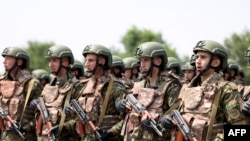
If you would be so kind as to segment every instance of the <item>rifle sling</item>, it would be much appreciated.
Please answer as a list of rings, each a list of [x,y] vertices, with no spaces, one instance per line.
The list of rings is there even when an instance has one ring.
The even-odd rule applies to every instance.
[[[24,106],[23,110],[21,115],[20,122],[21,123],[25,110],[30,96],[32,90],[36,79],[34,78],[33,78],[29,81],[27,93]]]
[[[105,94],[105,97],[101,112],[100,116],[99,117],[99,122],[100,124],[103,120],[105,114],[109,99],[110,96],[113,83],[113,81],[114,81],[112,77],[110,75],[110,79],[109,84],[107,90]]]
[[[71,88],[67,93],[67,95],[64,103],[63,112],[61,112],[61,117],[58,127],[58,131],[56,136],[59,137],[62,131],[64,122],[65,122],[66,115],[64,111],[64,110],[66,106],[67,104],[68,106],[71,96],[71,95],[73,91],[73,84],[70,85],[72,85]]]
[[[212,107],[211,118],[208,128],[207,134],[206,137],[206,141],[210,141],[211,136],[214,122],[215,121],[215,117],[216,115],[219,102],[220,97],[222,92],[221,89],[216,93]],[[225,84],[224,85],[225,87]]]

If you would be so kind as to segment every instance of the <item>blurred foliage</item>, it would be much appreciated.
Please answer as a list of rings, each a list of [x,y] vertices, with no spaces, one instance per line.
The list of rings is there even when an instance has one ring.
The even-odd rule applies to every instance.
[[[247,61],[244,56],[245,56],[245,53],[248,47],[250,47],[250,31],[247,29],[246,29],[241,33],[234,33],[229,37],[224,40],[224,44],[228,51],[228,58],[234,60],[243,70],[245,74],[245,78],[244,80],[247,85],[249,85],[250,83],[250,79],[245,79],[250,77],[250,71],[247,65]]]
[[[30,70],[33,71],[35,69],[44,69],[49,72],[50,72],[49,68],[48,67],[48,61],[45,57],[46,54],[49,47],[50,47],[55,44],[52,42],[44,42],[32,41],[28,41],[28,44],[27,51],[29,54],[31,59],[30,60]]]

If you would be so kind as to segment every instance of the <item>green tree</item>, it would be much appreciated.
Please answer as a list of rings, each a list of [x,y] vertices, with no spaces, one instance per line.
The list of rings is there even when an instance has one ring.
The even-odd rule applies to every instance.
[[[121,57],[134,56],[135,49],[136,49],[138,45],[144,42],[151,41],[155,41],[161,43],[165,45],[165,49],[167,53],[168,56],[170,56],[174,57],[179,58],[175,50],[170,47],[170,44],[163,40],[161,33],[156,33],[148,29],[139,29],[135,26],[132,26],[123,36],[121,40],[121,42],[124,46],[125,50],[125,52],[126,53],[122,54],[118,52],[113,53],[115,54],[119,54]]]
[[[246,79],[247,78],[250,76],[250,71],[248,67],[247,69],[247,61],[244,56],[245,56],[245,53],[248,47],[250,47],[250,31],[246,29],[246,30],[243,31],[243,33],[237,34],[238,33],[233,33],[230,37],[225,39],[224,42],[225,47],[229,50],[228,51],[229,58],[235,60],[237,63],[244,71],[245,72],[245,80],[246,84],[250,84],[250,80],[248,79]]]
[[[46,69],[44,70],[49,71],[48,65],[48,61],[45,57],[46,54],[49,47],[50,47],[55,44],[51,42],[44,42],[32,41],[28,41],[27,53],[28,52],[30,56],[30,70],[33,71],[35,69]]]

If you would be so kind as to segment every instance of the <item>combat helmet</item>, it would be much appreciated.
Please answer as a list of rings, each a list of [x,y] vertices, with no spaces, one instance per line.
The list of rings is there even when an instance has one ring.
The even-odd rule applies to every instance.
[[[42,69],[36,69],[32,71],[32,73],[33,77],[34,77],[40,80],[44,79],[44,81],[45,79],[48,83],[50,79],[50,75],[46,70]]]
[[[189,63],[191,62],[187,62],[182,66],[181,70],[183,71],[188,70],[194,70],[195,72],[195,67],[194,66]]]
[[[166,65],[168,61],[167,54],[165,50],[163,45],[157,42],[147,42],[140,44],[137,48],[135,52],[135,56],[138,60],[142,57],[148,57],[152,58],[158,56],[160,56],[161,57],[163,61],[160,67],[163,71],[164,70]]]
[[[231,69],[235,70],[235,74],[238,74],[239,72],[239,67],[237,63],[233,60],[232,59],[228,59],[228,70],[232,70]]]
[[[199,51],[203,51],[211,53],[212,55],[216,55],[220,58],[221,62],[221,69],[226,69],[227,67],[227,61],[228,57],[226,49],[219,43],[215,41],[209,40],[201,40],[203,41],[199,41],[193,49],[193,51],[195,54]]]
[[[48,49],[46,56],[45,54],[46,59],[47,58],[55,57],[57,58],[68,57],[69,59],[70,64],[73,64],[74,62],[74,57],[72,52],[70,48],[66,46],[60,45],[55,45],[51,47]]]
[[[105,57],[107,62],[106,63],[104,66],[108,68],[110,68],[112,65],[112,57],[111,53],[108,49],[108,48],[102,45],[94,44],[90,44],[92,45],[87,45],[83,50],[82,54],[85,58],[87,54],[96,54],[98,56],[103,56]]]
[[[3,58],[4,57],[7,56],[11,56],[15,58],[19,58],[24,60],[24,64],[23,68],[24,66],[23,70],[25,68],[29,68],[29,63],[30,61],[28,52],[23,49],[19,47],[8,47],[4,49],[2,53]]]
[[[245,53],[245,60],[246,58],[248,62],[248,66],[250,66],[250,48],[249,46]]]
[[[112,67],[111,65],[112,69],[114,67],[118,67],[122,70],[120,71],[123,72],[125,71],[125,68],[122,58],[118,57],[120,56],[112,55]]]
[[[176,68],[177,70],[177,74],[180,75],[181,75],[181,66],[178,60],[174,57],[168,57],[168,63],[166,65],[166,69]]]
[[[79,70],[79,76],[84,76],[84,70],[83,63],[80,61],[75,59],[73,64],[71,65],[70,69],[72,70],[76,69]]]
[[[134,57],[127,57],[123,59],[123,62],[126,70],[127,69],[139,68],[140,64],[139,64],[137,59]]]

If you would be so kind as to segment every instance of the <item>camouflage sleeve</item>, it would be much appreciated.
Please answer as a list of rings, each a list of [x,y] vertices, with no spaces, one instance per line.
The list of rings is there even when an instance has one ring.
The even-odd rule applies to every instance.
[[[113,134],[117,135],[121,133],[121,131],[123,124],[124,120],[121,120],[121,121],[114,125],[111,129],[113,133]]]
[[[73,87],[73,91],[71,97],[71,99],[76,99],[80,96],[80,92],[83,87],[83,83],[82,85],[79,81],[79,83],[75,83]]]
[[[220,103],[224,105],[221,105],[223,109],[223,112],[227,122],[231,124],[233,124],[237,122],[246,120],[246,118],[242,112],[241,112],[240,108],[242,103],[241,103],[242,101],[238,92],[237,93],[237,89],[231,89],[233,88],[229,85],[226,85],[222,91],[222,93],[220,101],[223,101]]]
[[[111,94],[110,97],[108,104],[107,112],[105,113],[110,114],[116,114],[120,112],[116,110],[115,106],[115,102],[120,99],[124,98],[127,94],[128,93],[126,89],[122,84],[118,82],[114,82],[113,86],[111,90]],[[105,92],[106,94],[106,91]]]
[[[168,111],[168,108],[174,104],[178,98],[181,87],[181,84],[177,81],[171,81],[169,85],[165,95],[164,98],[163,109],[164,113],[167,109]]]

